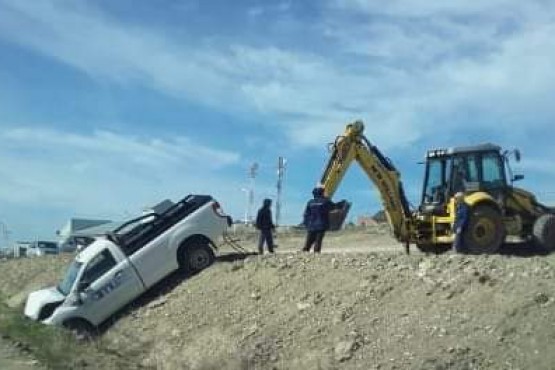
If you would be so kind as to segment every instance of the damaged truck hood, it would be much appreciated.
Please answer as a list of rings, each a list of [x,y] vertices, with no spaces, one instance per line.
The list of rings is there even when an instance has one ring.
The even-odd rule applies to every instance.
[[[62,293],[58,291],[56,287],[52,287],[33,292],[34,293],[29,294],[25,307],[24,314],[33,320],[38,320],[40,312],[43,307],[48,304],[57,303],[61,303],[66,297]]]

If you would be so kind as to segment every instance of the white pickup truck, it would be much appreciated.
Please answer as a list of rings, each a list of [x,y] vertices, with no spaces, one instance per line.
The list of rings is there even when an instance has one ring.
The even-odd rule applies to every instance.
[[[162,213],[144,215],[125,223],[105,236],[98,238],[74,258],[59,286],[33,292],[28,297],[24,312],[27,317],[48,324],[65,326],[80,336],[86,335],[120,309],[177,269],[192,272],[200,271],[213,263],[215,243],[231,224],[231,218],[223,213],[218,203],[210,196],[190,195]]]

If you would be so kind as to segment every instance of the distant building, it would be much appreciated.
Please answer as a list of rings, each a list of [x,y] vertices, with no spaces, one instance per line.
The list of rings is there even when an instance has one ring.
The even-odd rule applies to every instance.
[[[143,214],[154,213],[159,214],[163,213],[176,204],[171,201],[171,200],[167,199],[151,207],[148,207],[143,210]]]
[[[372,218],[378,223],[387,223],[388,221],[384,210],[381,210],[372,216]]]
[[[72,218],[56,233],[62,238],[67,237],[71,235],[80,230],[81,230],[101,225],[106,224],[112,222],[111,220],[87,219],[77,218]]]
[[[69,252],[76,250],[80,246],[86,246],[94,241],[94,238],[104,235],[117,229],[127,221],[116,222],[109,220],[71,218],[66,224],[58,233],[59,239],[59,247],[60,251]],[[160,214],[166,211],[175,204],[171,201],[167,199],[151,207],[146,207],[143,211],[143,215],[153,213]]]
[[[59,239],[58,243],[60,251],[69,252],[76,250],[78,245],[79,244],[84,242],[84,240],[80,240],[76,237],[87,237],[91,238],[95,237],[91,233],[86,231],[103,225],[107,225],[113,222],[109,220],[72,218],[57,232]]]
[[[369,227],[378,225],[378,223],[373,217],[366,215],[361,215],[363,216],[359,216],[357,219],[356,225],[358,226],[365,227]]]
[[[17,241],[13,246],[13,252],[12,257],[17,258],[23,257],[27,256],[27,252],[30,247],[32,243],[33,242],[21,241]]]

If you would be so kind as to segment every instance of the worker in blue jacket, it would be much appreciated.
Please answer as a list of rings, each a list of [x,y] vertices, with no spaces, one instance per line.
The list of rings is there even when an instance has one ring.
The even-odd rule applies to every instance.
[[[468,225],[470,214],[470,207],[466,203],[464,199],[464,193],[458,191],[455,195],[455,218],[453,226],[453,231],[455,235],[453,246],[454,250],[458,253],[464,252],[464,233]]]
[[[324,188],[321,186],[317,186],[313,191],[313,197],[307,204],[305,210],[303,223],[307,230],[307,235],[305,244],[303,251],[309,252],[313,245],[315,253],[320,253],[324,236],[329,227],[329,213],[334,205],[324,194]]]
[[[269,252],[273,254],[274,252],[274,245],[273,236],[272,232],[276,229],[272,219],[271,206],[272,202],[271,199],[264,199],[263,205],[259,210],[257,215],[255,227],[260,231],[258,247],[259,253],[261,255],[263,254],[264,244],[266,244]]]

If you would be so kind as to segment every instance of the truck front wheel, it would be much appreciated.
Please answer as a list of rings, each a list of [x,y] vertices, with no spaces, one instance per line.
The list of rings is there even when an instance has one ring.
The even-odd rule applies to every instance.
[[[181,270],[187,273],[196,273],[210,266],[215,261],[215,257],[214,253],[209,245],[204,243],[187,243],[180,248],[178,252],[178,262]]]
[[[87,321],[83,319],[71,319],[64,323],[63,326],[70,331],[77,341],[88,341],[93,339],[96,333],[96,328],[91,324]]]

